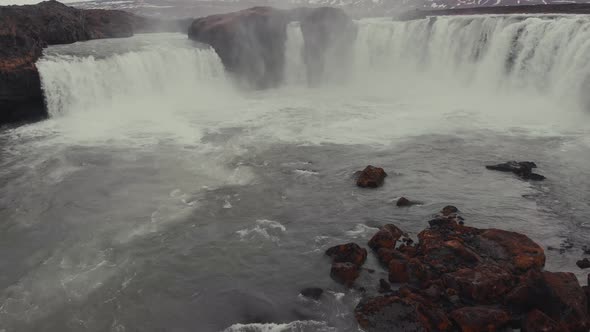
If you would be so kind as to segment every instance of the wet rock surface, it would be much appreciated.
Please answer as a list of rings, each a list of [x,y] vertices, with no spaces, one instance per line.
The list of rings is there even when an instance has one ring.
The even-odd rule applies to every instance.
[[[421,204],[421,202],[413,201],[405,197],[400,197],[396,202],[396,206],[399,207],[408,207]]]
[[[590,319],[588,313],[588,287],[582,288],[572,273],[544,271],[545,255],[542,248],[525,235],[497,229],[480,229],[459,224],[465,222],[456,207],[447,206],[429,222],[430,226],[418,234],[418,243],[398,240],[408,235],[393,224],[388,224],[380,228],[368,244],[389,276],[387,280],[382,279],[372,288],[377,292],[367,294],[356,307],[355,316],[360,326],[366,331],[502,331],[508,329],[521,329],[525,331],[588,331]],[[333,262],[331,276],[337,281],[349,286],[359,277],[359,267],[354,264],[364,260],[352,258],[358,256],[353,254],[329,255],[346,263]],[[332,253],[360,252],[359,246],[347,244],[329,249]]]
[[[302,296],[315,300],[319,300],[324,292],[323,289],[319,288],[311,287],[313,288],[306,288],[301,290],[300,293]]]
[[[513,173],[523,179],[528,180],[541,181],[545,179],[544,175],[537,174],[533,172],[533,169],[537,168],[537,166],[534,162],[524,161],[519,162],[517,161],[510,161],[505,163],[494,165],[489,165],[485,167],[489,170],[492,170],[504,172],[509,172]]]
[[[357,180],[356,182],[357,186],[364,188],[376,188],[382,186],[386,177],[388,176],[384,169],[382,168],[369,165],[364,170],[357,174]]]
[[[361,267],[364,263],[367,257],[367,250],[354,243],[349,243],[347,244],[337,245],[326,250],[325,254],[332,258],[332,265],[330,275],[334,280],[348,287],[352,287],[355,281],[360,275],[361,271]]]

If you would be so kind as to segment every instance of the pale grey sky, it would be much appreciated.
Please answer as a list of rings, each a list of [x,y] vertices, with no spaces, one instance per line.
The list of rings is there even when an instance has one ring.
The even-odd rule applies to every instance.
[[[11,5],[18,4],[16,5],[31,4],[35,4],[40,2],[43,0],[0,0],[0,5]],[[79,2],[84,0],[60,0],[60,2],[66,3],[71,2]]]

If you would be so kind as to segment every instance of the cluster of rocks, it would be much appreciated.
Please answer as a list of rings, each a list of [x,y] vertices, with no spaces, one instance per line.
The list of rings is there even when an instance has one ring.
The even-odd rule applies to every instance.
[[[21,6],[0,6],[0,124],[42,118],[46,115],[40,79],[35,63],[41,56],[44,48],[49,45],[66,44],[94,39],[106,38],[129,37],[135,32],[180,31],[187,28],[188,21],[165,21],[137,16],[127,12],[114,10],[82,10],[67,6],[52,0],[33,5]]]
[[[388,273],[388,281],[382,279],[376,287],[382,295],[363,298],[355,310],[355,316],[360,326],[366,331],[500,331],[504,329],[520,329],[525,332],[536,331],[588,331],[590,327],[589,305],[590,291],[588,286],[581,287],[573,273],[544,271],[545,255],[542,248],[525,235],[498,229],[482,229],[465,226],[456,207],[448,206],[429,222],[429,227],[418,234],[416,244],[404,232],[392,223],[384,226],[368,241],[368,246]],[[332,258],[331,276],[336,281],[350,287],[354,286],[367,256],[367,250],[353,242],[328,249],[325,253]]]

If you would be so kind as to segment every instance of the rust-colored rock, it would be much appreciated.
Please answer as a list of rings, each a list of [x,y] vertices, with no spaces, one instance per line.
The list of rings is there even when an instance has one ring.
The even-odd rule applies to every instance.
[[[478,241],[479,250],[498,262],[503,262],[508,264],[518,271],[523,272],[532,269],[542,269],[545,264],[545,256],[543,248],[526,236],[522,234],[496,229],[489,229],[480,234]]]
[[[326,250],[325,254],[330,257],[334,263],[351,263],[359,267],[364,263],[367,257],[367,250],[361,247],[354,243],[348,243],[346,244],[338,245],[330,248]]]
[[[573,273],[559,272],[552,272],[544,271],[542,275],[546,293],[545,292],[543,302],[535,304],[539,309],[563,326],[567,327],[571,332],[586,331],[590,330],[590,319],[588,315],[588,304],[586,296]]]
[[[405,283],[409,281],[408,264],[408,260],[404,259],[397,259],[395,258],[390,260],[389,265],[389,281],[393,283]]]
[[[521,328],[522,332],[567,332],[569,331],[566,327],[559,326],[559,324],[539,310],[538,309],[534,309],[526,314],[523,319]]]
[[[484,304],[491,304],[502,300],[503,295],[510,291],[514,285],[514,277],[506,270],[498,266],[492,265],[481,265],[471,269],[467,268],[458,270],[454,272],[443,275],[442,279],[447,287],[456,290],[461,297],[469,299],[477,303]]]
[[[457,324],[460,328],[462,332],[488,332],[499,331],[509,323],[510,317],[506,311],[490,307],[464,307],[451,312],[450,316]]]
[[[330,277],[337,282],[349,287],[353,285],[355,280],[359,277],[360,273],[360,269],[358,266],[351,263],[333,263],[331,269]]]
[[[357,306],[355,310],[355,316],[361,327],[366,331],[387,331],[391,330],[406,331],[449,331],[452,326],[451,322],[442,310],[427,303],[418,298],[402,297],[395,295],[381,296],[362,300]]]
[[[384,266],[388,267],[389,266],[389,262],[393,259],[407,260],[408,256],[400,251],[396,249],[392,249],[382,248],[377,251],[377,255],[379,260],[383,265]]]
[[[357,186],[365,188],[376,188],[382,186],[384,182],[385,177],[389,176],[386,173],[383,168],[375,167],[369,164],[364,170],[359,173],[357,180]]]
[[[371,241],[381,262],[387,264],[390,282],[407,283],[386,297],[369,298],[361,301],[355,312],[360,325],[369,331],[407,330],[412,331],[436,331],[450,328],[465,331],[502,331],[509,326],[513,329],[520,319],[524,331],[588,331],[590,324],[589,314],[590,286],[581,287],[573,274],[542,271],[545,261],[543,249],[523,234],[495,229],[479,229],[462,225],[463,220],[455,207],[447,207],[433,219],[429,221],[429,227],[418,234],[418,242],[415,246],[408,242],[395,249],[395,244],[399,238],[382,229]],[[445,322],[439,317],[451,317],[456,323],[451,327],[439,326],[431,322]]]
[[[382,248],[389,249],[394,249],[398,240],[402,237],[405,233],[396,226],[392,224],[387,224],[380,228],[380,230],[372,237],[368,243],[369,247],[376,251]]]

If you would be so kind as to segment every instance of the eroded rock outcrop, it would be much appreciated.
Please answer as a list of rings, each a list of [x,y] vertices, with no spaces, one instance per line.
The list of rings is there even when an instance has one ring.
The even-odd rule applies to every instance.
[[[355,315],[360,326],[367,331],[500,331],[506,328],[520,328],[524,331],[589,331],[590,319],[588,312],[588,287],[582,288],[572,273],[544,271],[545,256],[542,248],[525,235],[497,229],[481,229],[462,225],[463,219],[455,207],[449,206],[429,222],[430,226],[418,234],[418,243],[397,242],[403,232],[393,225],[384,226],[370,241],[370,245],[389,274],[389,281],[400,288],[396,290],[390,290],[382,285],[383,279],[377,287],[384,294],[363,299],[355,309]]]
[[[165,22],[136,16],[127,12],[110,10],[81,10],[64,5],[56,1],[46,1],[36,5],[20,6],[0,6],[0,124],[11,122],[43,118],[46,114],[39,75],[34,64],[42,54],[43,49],[49,45],[74,43],[80,41],[103,38],[130,37],[136,31],[147,32],[164,30],[169,31],[179,30],[183,25],[178,22]]]
[[[193,40],[211,45],[215,50],[228,71],[235,74],[238,78],[246,80],[256,88],[266,88],[277,86],[283,79],[285,60],[285,46],[287,35],[287,25],[291,19],[287,11],[275,9],[270,7],[255,7],[234,13],[215,15],[197,19],[191,25],[188,32],[189,37]]]
[[[349,51],[356,36],[356,28],[351,18],[340,9],[327,7],[319,8],[301,8],[289,10],[281,10],[270,7],[255,7],[232,13],[208,16],[194,20],[188,30],[189,38],[212,46],[222,61],[227,71],[234,74],[241,81],[257,89],[277,87],[283,81],[285,66],[285,52],[287,37],[287,25],[293,21],[299,21],[304,41],[303,58],[307,68],[307,75],[310,82],[318,83],[326,72],[326,62],[331,61],[340,72],[345,71],[343,59],[350,55]]]

